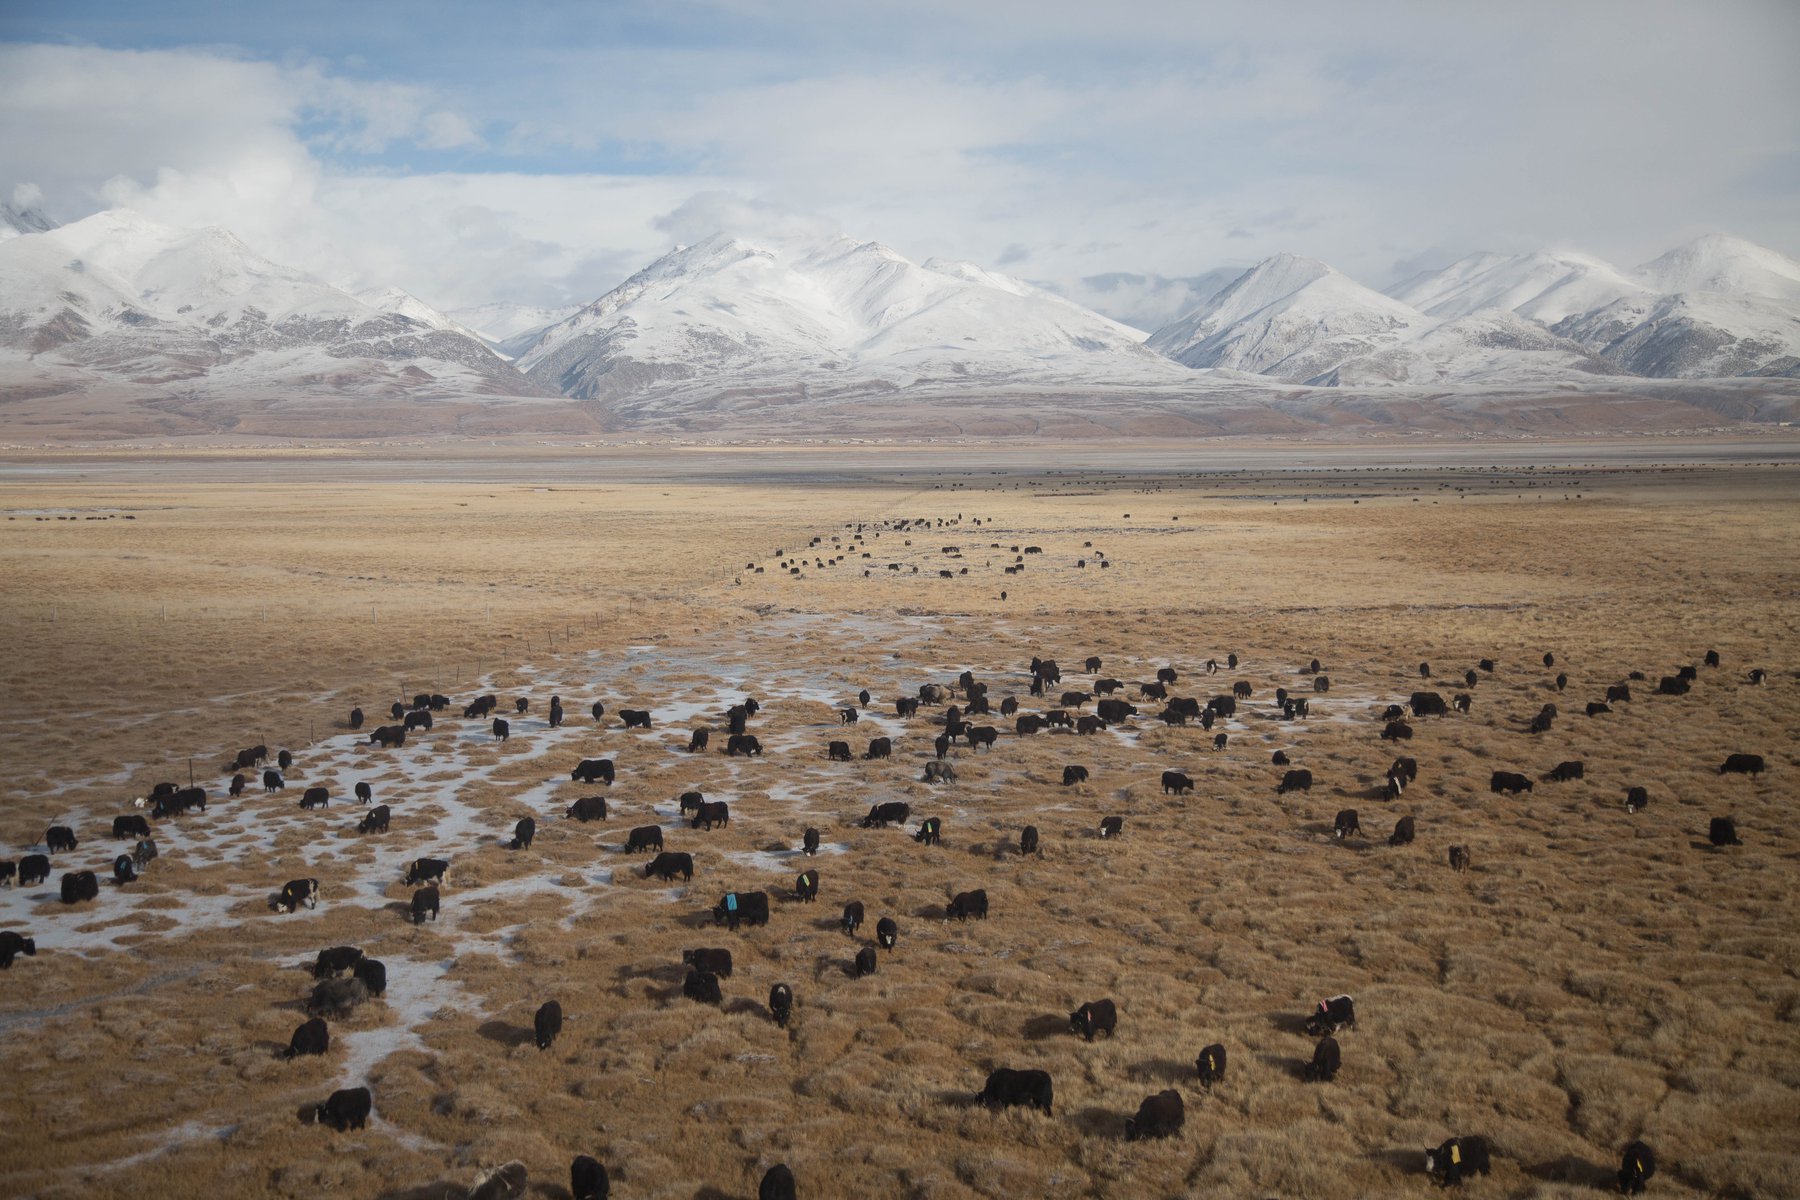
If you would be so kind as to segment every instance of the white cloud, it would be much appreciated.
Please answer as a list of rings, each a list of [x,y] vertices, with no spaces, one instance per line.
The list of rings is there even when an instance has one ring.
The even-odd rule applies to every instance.
[[[1800,252],[1800,78],[1785,61],[1800,38],[1800,7],[1749,2],[1456,5],[1311,3],[1266,9],[1175,0],[1125,0],[1101,10],[1073,0],[918,0],[860,6],[854,31],[824,0],[672,2],[655,10],[671,36],[632,44],[574,22],[519,46],[504,62],[467,55],[441,78],[393,79],[359,62],[356,77],[318,59],[270,60],[242,52],[0,44],[0,160],[65,220],[116,202],[172,223],[228,225],[264,253],[356,286],[396,283],[441,306],[590,299],[675,241],[693,241],[720,227],[770,237],[829,230],[888,242],[907,255],[1028,264],[1034,278],[1064,278],[1115,270],[1184,275],[1285,250],[1316,255],[1374,284],[1419,257],[1569,244],[1631,264],[1710,227]],[[695,33],[717,24],[748,35],[722,41]]]

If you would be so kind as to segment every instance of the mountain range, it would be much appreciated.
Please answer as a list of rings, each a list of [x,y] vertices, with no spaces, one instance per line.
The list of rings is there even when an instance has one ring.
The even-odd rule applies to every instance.
[[[1031,397],[1156,398],[1194,410],[1224,396],[1287,402],[1295,385],[1407,402],[1421,394],[1657,391],[1653,381],[1800,379],[1800,264],[1762,246],[1720,235],[1701,237],[1629,272],[1575,253],[1477,254],[1376,292],[1317,260],[1282,253],[1246,269],[1180,277],[1097,275],[1064,292],[1134,315],[1189,309],[1150,332],[1084,307],[1071,296],[963,261],[911,261],[888,246],[846,237],[754,241],[721,233],[669,252],[591,303],[570,310],[484,306],[447,315],[397,287],[355,294],[264,258],[223,229],[177,230],[120,209],[58,227],[34,209],[0,209],[0,399],[35,398],[40,414],[58,397],[109,393],[219,427],[234,405],[290,406],[305,398],[334,397],[341,412],[365,403],[433,401],[506,406],[557,404],[582,415],[542,418],[579,427],[625,428],[705,418],[724,428],[732,415],[885,398],[947,406],[993,396],[1027,407]]]

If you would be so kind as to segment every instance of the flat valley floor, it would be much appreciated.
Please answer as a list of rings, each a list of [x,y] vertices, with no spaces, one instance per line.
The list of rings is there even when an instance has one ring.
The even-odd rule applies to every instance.
[[[37,938],[0,980],[0,1194],[460,1197],[484,1169],[520,1159],[536,1196],[564,1196],[573,1155],[599,1157],[618,1197],[746,1198],[768,1165],[788,1162],[805,1197],[1352,1197],[1429,1195],[1422,1151],[1454,1135],[1485,1135],[1495,1164],[1468,1196],[1581,1197],[1609,1187],[1624,1144],[1641,1137],[1661,1160],[1652,1196],[1783,1197],[1800,1186],[1800,465],[1176,471],[856,469],[849,449],[826,478],[739,480],[489,465],[476,483],[281,462],[278,483],[226,482],[203,460],[0,481],[0,837],[11,860],[36,851],[52,823],[78,832],[44,884],[0,889],[0,926]],[[953,748],[954,784],[923,782],[943,708],[900,719],[894,701],[968,671],[1029,714],[1092,687],[1091,655],[1140,713],[1100,733],[1000,731],[993,749]],[[282,1062],[321,948],[353,944],[387,965],[388,992],[332,1024],[329,1054]],[[160,854],[137,883],[113,885],[111,822],[157,782],[191,773],[209,809],[155,824]],[[1302,1082],[1307,1011],[1337,992],[1357,999],[1335,1082]],[[1166,726],[1136,686],[1172,665],[1179,697],[1251,691],[1215,729]],[[358,704],[374,726],[417,691],[456,703],[398,750],[375,749],[345,723]],[[1042,1068],[1055,1080],[1053,1115],[973,1103],[993,1067]],[[294,754],[284,791],[225,797],[232,755],[256,743]],[[697,865],[692,882],[647,880],[624,834],[652,823]],[[683,998],[683,949],[725,946],[736,961],[718,1008]],[[1413,719],[1410,742],[1383,742],[1383,710],[1422,689],[1470,695],[1470,713]],[[1128,1142],[1124,1124],[1144,1097],[1172,1087],[1187,1103],[1179,1137]],[[449,859],[439,920],[413,925],[402,875],[420,855]],[[300,1118],[338,1087],[373,1090],[370,1127],[340,1134]],[[731,934],[709,918],[723,892],[768,890],[770,923]],[[725,708],[749,696],[762,757],[725,756]],[[1118,1004],[1117,1035],[1084,1043],[1066,1014],[1101,997]],[[691,789],[731,805],[727,828],[688,829],[676,798]],[[321,881],[317,910],[271,913],[271,893],[300,876]],[[882,915],[901,930],[868,979],[849,969]],[[393,810],[389,833],[357,835],[356,781]],[[555,997],[567,1021],[554,1047],[532,1045],[532,1013]],[[976,887],[991,898],[986,921],[946,922],[946,901]],[[505,743],[460,706],[488,692],[512,724]],[[1204,1091],[1193,1060],[1212,1041],[1228,1048],[1227,1078]],[[100,873],[97,901],[60,904],[63,871]],[[1056,658],[1064,678],[1044,699],[1028,695],[1032,657]],[[1278,749],[1315,777],[1311,791],[1278,795]],[[1395,756],[1417,758],[1417,781],[1391,802],[1381,786]],[[861,829],[872,803],[909,803],[907,828]],[[582,758],[616,761],[612,787],[570,781]],[[797,996],[786,1032],[764,1008],[776,981]],[[1709,846],[1708,819],[1730,815],[1744,844]],[[1524,772],[1530,794],[1491,794],[1494,770]],[[1699,667],[1688,695],[1655,695],[1660,677]],[[608,820],[564,818],[587,795],[605,795]],[[1765,756],[1763,775],[1720,774],[1738,752]],[[792,900],[796,874],[820,874],[818,903]],[[529,851],[504,845],[525,815],[539,823]],[[1306,717],[1283,719],[1277,688],[1310,700]],[[837,926],[849,900],[868,910],[857,938]],[[1164,795],[1163,770],[1189,773],[1193,794]],[[1334,815],[1354,808],[1363,833],[1334,839]],[[923,817],[942,818],[940,846],[911,837]],[[624,730],[621,708],[650,709],[651,730]],[[1016,853],[1026,824],[1042,831],[1042,856]],[[330,789],[327,809],[299,809],[308,786]],[[1548,733],[1525,731],[1548,703],[1560,711]],[[1633,698],[1585,714],[1621,681]],[[874,737],[892,738],[891,759],[861,757]],[[1646,787],[1650,806],[1627,814],[1626,788]],[[1407,814],[1418,840],[1387,844]],[[1574,759],[1582,780],[1543,778]]]

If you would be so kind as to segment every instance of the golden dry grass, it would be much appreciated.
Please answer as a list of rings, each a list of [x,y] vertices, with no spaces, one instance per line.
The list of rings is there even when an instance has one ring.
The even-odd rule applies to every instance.
[[[172,829],[145,880],[75,912],[8,892],[5,927],[38,932],[43,949],[0,977],[2,1192],[42,1195],[433,1195],[515,1157],[556,1195],[577,1152],[606,1161],[618,1196],[748,1196],[767,1164],[790,1162],[806,1196],[1423,1196],[1420,1150],[1454,1133],[1484,1133],[1496,1147],[1495,1173],[1470,1194],[1590,1195],[1634,1136],[1658,1149],[1657,1195],[1781,1196],[1800,1178],[1800,916],[1793,831],[1800,500],[1787,469],[1121,477],[957,474],[832,485],[197,485],[168,475],[128,484],[7,485],[0,534],[7,686],[4,839],[15,857],[63,818],[84,838],[53,870],[109,863],[105,824],[156,779],[196,777],[222,791],[221,761],[255,741],[296,751],[291,790],[224,802]],[[1134,682],[1173,661],[1185,696],[1254,686],[1222,754],[1205,733],[1138,718],[1134,736],[1049,734],[955,755],[956,785],[920,783],[929,722],[835,724],[834,707],[868,686],[876,708],[964,668],[1023,700],[1031,655],[1055,655],[1076,688],[1087,654]],[[475,694],[478,675],[497,694],[535,699],[504,747],[453,713],[402,755],[351,748],[339,725],[354,701],[378,724],[395,693]],[[389,962],[391,993],[339,1023],[326,1060],[276,1061],[311,981],[295,965],[344,942]],[[1419,782],[1397,803],[1375,798],[1393,748],[1374,716],[1432,661],[1439,690],[1488,655],[1471,716],[1415,721]],[[626,735],[612,715],[621,705],[715,710],[744,693],[761,697],[762,761],[684,752],[688,720]],[[963,520],[870,541],[871,559],[779,575],[770,556],[866,520]],[[1304,1010],[1338,990],[1359,1000],[1336,1084],[1301,1084]],[[354,803],[303,815],[293,806],[309,773],[340,788],[366,777],[395,814],[387,837],[353,837]],[[989,1068],[1047,1068],[1058,1089],[1055,1117],[970,1106]],[[902,922],[900,947],[860,982],[835,916],[852,897]],[[630,826],[656,822],[699,866],[692,887],[647,881],[617,846]],[[681,999],[680,950],[728,945],[738,960],[720,1012]],[[403,919],[405,862],[439,850],[452,860],[441,921],[414,928]],[[350,1082],[370,1084],[380,1121],[345,1136],[298,1122],[301,1107]],[[1187,1129],[1170,1142],[1125,1143],[1122,1120],[1165,1086],[1187,1096]],[[944,846],[856,826],[868,804],[891,798],[944,818]],[[1316,654],[1333,682],[1300,727],[1273,719],[1269,698]],[[732,936],[704,918],[719,892],[772,891],[771,924]],[[1588,778],[1514,798],[1488,794],[1492,769],[1542,773],[1576,757]],[[675,829],[674,795],[693,786],[733,804],[729,829]],[[822,829],[820,904],[787,902],[801,829]],[[1103,995],[1121,1006],[1117,1038],[1082,1044],[1061,1017]],[[1724,657],[1687,698],[1650,697],[1655,678],[1712,648]],[[271,916],[263,896],[302,874],[325,883],[317,913]],[[897,734],[893,761],[826,764],[825,742]],[[532,1011],[555,995],[568,1015],[562,1040],[542,1055],[528,1043]],[[1635,668],[1651,676],[1632,703],[1590,720],[1579,709]],[[1228,1080],[1207,1096],[1193,1082],[1193,1056],[1215,1039],[1232,1055]],[[987,922],[943,924],[945,900],[978,885],[992,898]],[[1319,779],[1311,794],[1275,797],[1277,747]],[[605,790],[613,819],[587,827],[560,819],[569,801]],[[617,758],[611,790],[566,781],[580,756]],[[777,1031],[761,1006],[778,979],[798,996],[792,1031]],[[1704,845],[1708,816],[1735,813],[1746,844],[1722,853]],[[1738,749],[1768,756],[1768,775],[1718,777],[1716,764]],[[1369,837],[1334,844],[1329,823],[1338,808],[1357,807]],[[499,842],[528,811],[541,823],[533,851],[511,854]],[[137,520],[36,521],[25,511],[110,509]],[[1418,844],[1390,849],[1384,837],[1402,812],[1417,815]],[[1006,853],[1028,822],[1044,831],[1042,860]],[[1554,731],[1532,738],[1522,726],[1549,699],[1563,709]],[[564,696],[570,722],[553,735],[539,719],[550,692]],[[1013,544],[1043,546],[1022,575],[1001,575]],[[1160,794],[1167,767],[1195,776],[1191,799]],[[1651,788],[1648,811],[1623,813],[1629,784]],[[1451,842],[1472,848],[1466,876],[1444,865]],[[1111,814],[1127,818],[1121,842],[1093,836]],[[1090,783],[1061,788],[1064,763],[1087,765]],[[1240,670],[1196,674],[1234,650]],[[1571,681],[1554,693],[1546,649]]]

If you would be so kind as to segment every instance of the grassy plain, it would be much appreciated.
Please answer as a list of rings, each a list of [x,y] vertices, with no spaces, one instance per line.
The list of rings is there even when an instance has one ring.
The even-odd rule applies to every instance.
[[[520,1158],[541,1195],[562,1195],[571,1156],[591,1152],[612,1170],[615,1196],[746,1197],[768,1164],[789,1162],[806,1196],[1424,1196],[1421,1150],[1455,1133],[1487,1135],[1497,1163],[1470,1195],[1593,1195],[1635,1136],[1660,1154],[1653,1195],[1792,1196],[1800,1157],[1800,837],[1791,820],[1800,766],[1800,497],[1793,468],[1489,470],[1470,469],[1159,476],[987,472],[784,483],[479,483],[202,484],[180,469],[132,482],[8,483],[0,491],[0,640],[7,648],[0,837],[17,858],[59,820],[82,834],[43,887],[7,891],[0,926],[38,935],[40,950],[0,977],[0,1193],[458,1196],[481,1168]],[[1131,684],[1175,664],[1182,696],[1253,686],[1221,752],[1199,728],[1164,728],[1149,702],[1127,732],[1002,736],[993,752],[953,751],[955,785],[920,782],[935,726],[891,719],[893,698],[966,669],[1024,704],[1031,656],[1054,656],[1077,691],[1088,655]],[[164,852],[143,880],[69,912],[52,895],[61,871],[111,864],[107,823],[159,778],[186,781],[190,758],[215,807],[156,832]],[[311,981],[296,964],[346,942],[388,962],[395,986],[334,1028],[329,1056],[279,1062]],[[400,755],[354,746],[344,716],[421,690],[533,700],[504,746],[454,712]],[[1301,1083],[1306,1009],[1337,991],[1358,998],[1336,1083]],[[255,742],[295,752],[288,792],[222,801],[224,760]],[[969,1103],[994,1066],[1044,1067],[1056,1081],[1054,1117]],[[1472,693],[1471,715],[1422,720],[1403,750],[1379,740],[1381,708],[1422,686]],[[691,887],[648,882],[618,847],[627,828],[653,822],[699,866]],[[850,898],[902,923],[901,945],[862,981],[835,916]],[[354,800],[301,814],[298,787],[358,778],[394,807],[393,833],[356,838]],[[738,963],[721,1012],[682,999],[681,949],[730,946]],[[349,1135],[299,1123],[302,1106],[353,1082],[373,1088],[378,1121]],[[618,760],[607,823],[563,821],[577,758]],[[452,859],[440,922],[405,920],[405,862],[427,852]],[[1181,1138],[1126,1143],[1123,1119],[1166,1086],[1188,1100]],[[705,917],[720,892],[761,887],[774,895],[770,925],[731,936]],[[726,759],[719,711],[743,694],[759,697],[763,760]],[[945,821],[940,848],[856,822],[886,798]],[[732,802],[732,825],[709,834],[675,827],[674,796],[692,787]],[[1104,996],[1120,1005],[1118,1036],[1087,1045],[1067,1032],[1068,1010]],[[322,879],[317,912],[272,916],[263,897],[297,875]],[[827,741],[894,735],[892,761],[826,763]],[[1228,1046],[1230,1074],[1208,1095],[1193,1080],[1194,1055],[1213,1040]],[[550,1052],[530,1045],[531,1012],[554,995],[569,1021]],[[1397,802],[1377,798],[1385,767],[1400,752],[1418,758],[1419,781]],[[1687,697],[1651,696],[1656,678],[1719,651]],[[1276,748],[1316,775],[1312,792],[1276,797]],[[988,921],[944,924],[950,895],[986,887]],[[793,1029],[778,1031],[762,1006],[777,979],[798,996]],[[1745,844],[1722,852],[1705,845],[1708,816],[1735,814]],[[1582,708],[1636,669],[1633,701],[1590,719]],[[787,901],[793,873],[813,864],[824,880],[817,906]],[[1736,750],[1766,755],[1768,774],[1720,777],[1716,766]],[[1522,798],[1488,794],[1495,768],[1541,780]],[[1276,687],[1314,698],[1309,720],[1278,720]],[[663,712],[649,735],[619,728],[619,706]],[[867,687],[871,714],[844,732],[834,711]],[[1332,840],[1339,808],[1358,808],[1367,837]],[[530,853],[500,841],[528,813],[540,824]],[[1042,859],[1011,854],[1026,823],[1043,831]],[[1168,767],[1196,778],[1191,798],[1160,793]],[[792,855],[809,823],[827,844],[814,863]],[[1565,758],[1585,761],[1581,782],[1541,782]],[[1416,845],[1385,844],[1400,815],[1417,817]],[[689,728],[715,728],[712,754],[685,754]],[[1562,710],[1551,733],[1523,732],[1544,702]],[[1316,655],[1331,683],[1317,695],[1300,667]],[[552,692],[570,715],[556,732],[540,719]],[[1122,841],[1095,836],[1106,815],[1126,817]],[[1470,690],[1458,678],[1484,656],[1497,662]],[[1471,848],[1466,875],[1445,865],[1451,843]],[[1623,811],[1631,785],[1650,788],[1647,811]],[[1068,763],[1089,767],[1088,784],[1060,786]]]

